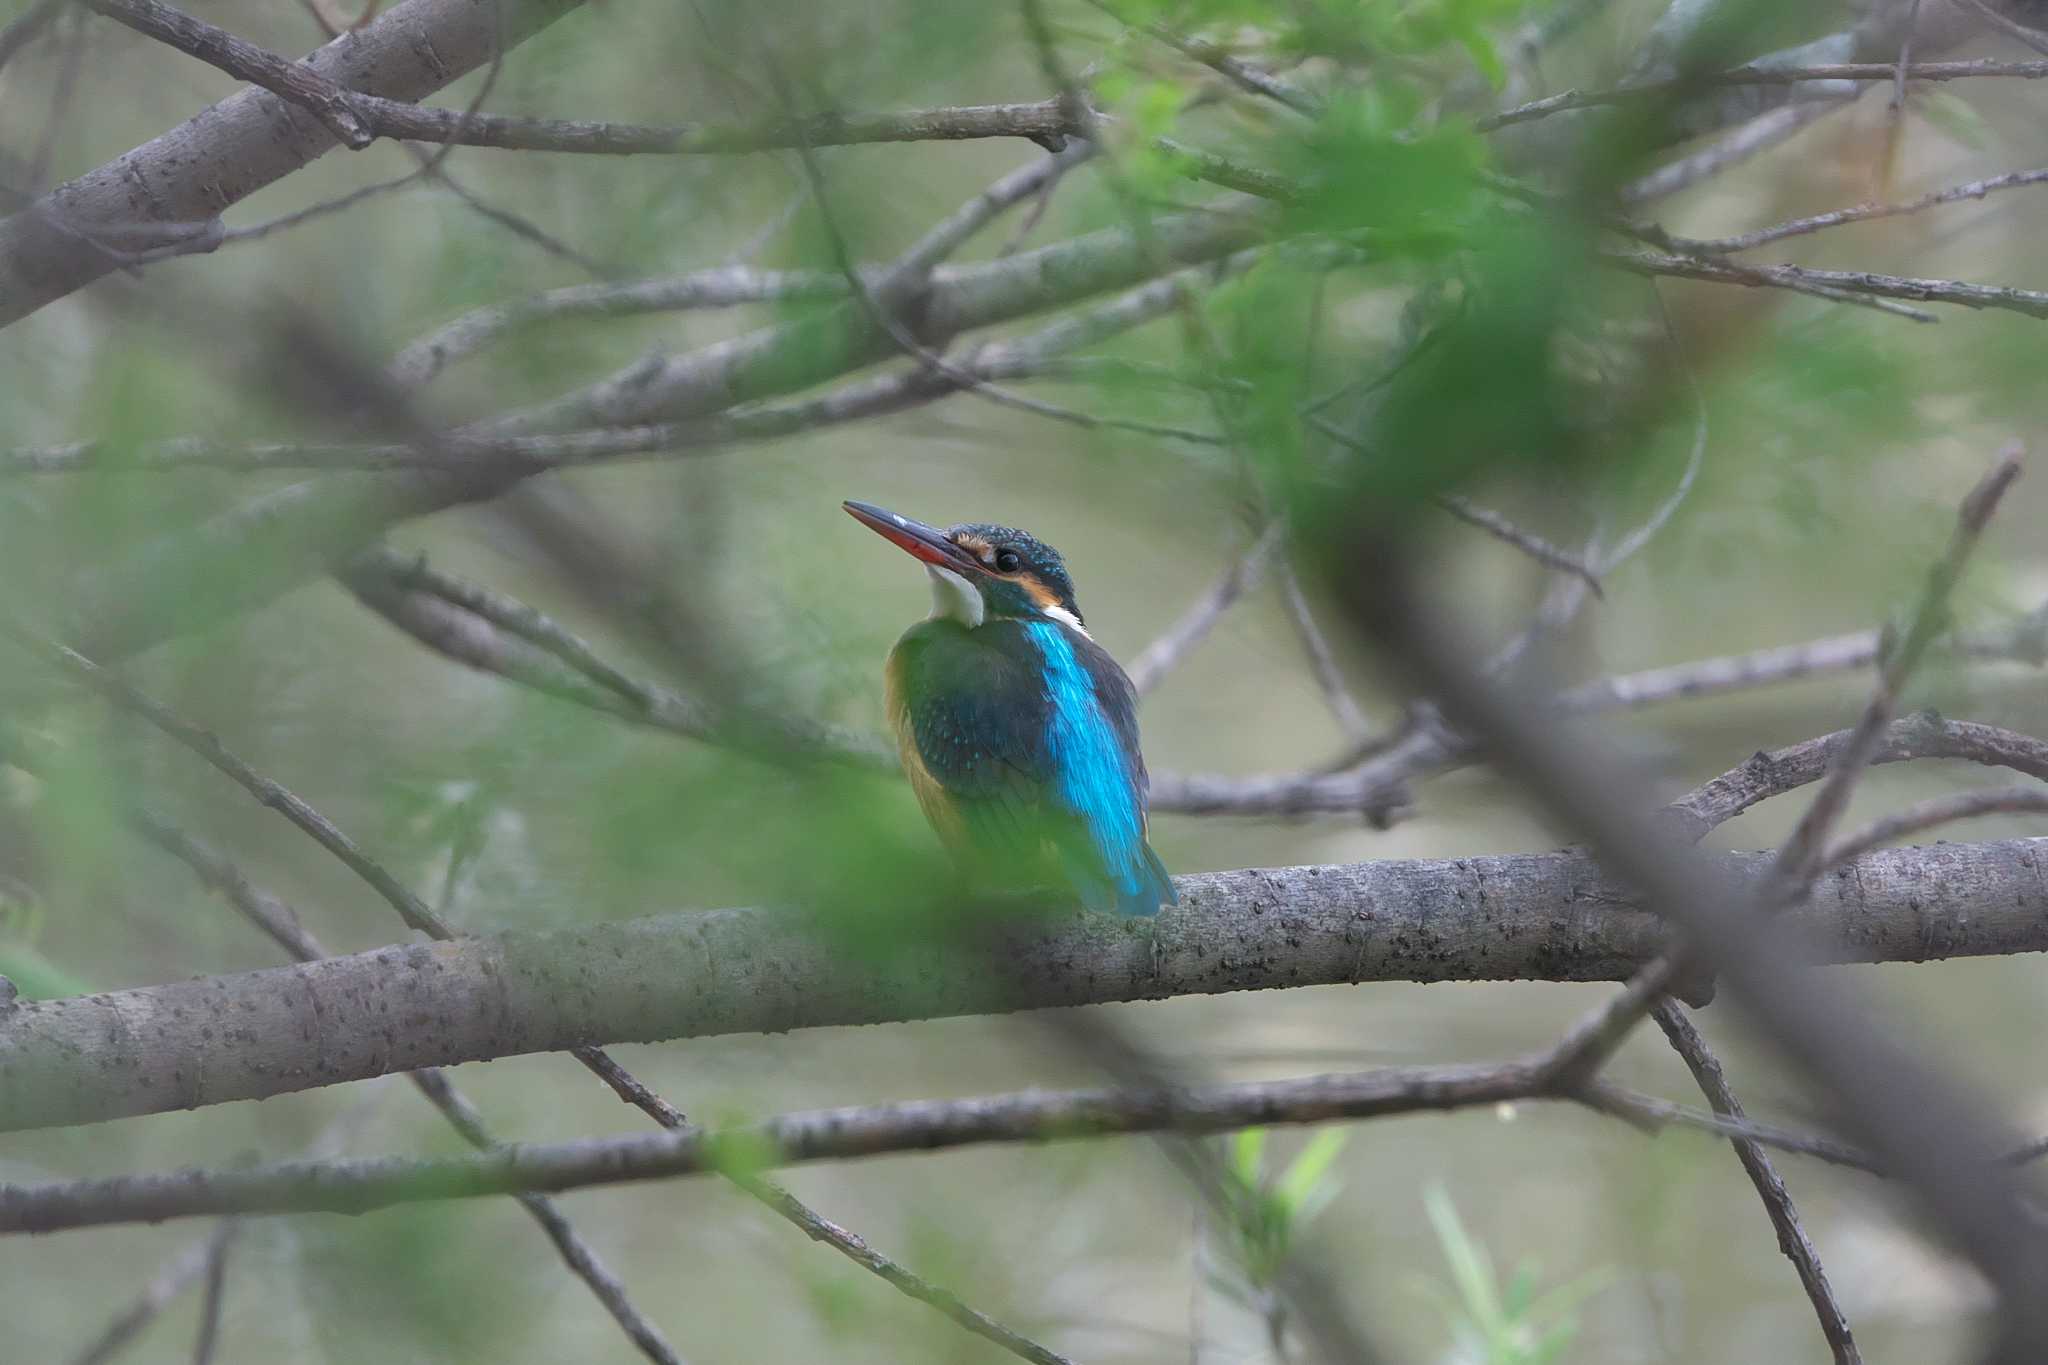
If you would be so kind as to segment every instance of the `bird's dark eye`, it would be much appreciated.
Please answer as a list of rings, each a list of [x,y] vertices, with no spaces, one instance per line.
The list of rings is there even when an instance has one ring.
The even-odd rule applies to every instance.
[[[998,570],[1006,573],[1015,571],[1020,567],[1021,561],[1016,551],[1009,549],[1000,549],[996,556],[996,566]]]

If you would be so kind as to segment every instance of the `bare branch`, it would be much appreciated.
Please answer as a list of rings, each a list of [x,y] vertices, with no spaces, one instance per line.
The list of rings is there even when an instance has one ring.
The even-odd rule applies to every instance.
[[[37,0],[27,10],[0,29],[0,67],[4,67],[7,62],[23,48],[35,40],[53,21],[70,0]]]
[[[1509,520],[1500,514],[1460,496],[1447,496],[1436,499],[1437,504],[1452,515],[1514,547],[1539,563],[1579,578],[1596,597],[1604,598],[1605,592],[1595,571],[1577,557]]]
[[[267,90],[313,116],[346,146],[357,150],[368,146],[377,137],[354,107],[354,96],[309,64],[291,62],[219,28],[154,0],[84,0],[94,11],[240,79]]]
[[[0,222],[0,325],[9,324],[149,250],[208,251],[219,242],[219,214],[226,208],[314,160],[336,145],[331,132],[310,120],[293,118],[291,105],[266,90],[244,90],[181,125],[43,197],[35,205]],[[405,100],[419,99],[485,63],[500,46],[511,48],[574,8],[581,0],[503,0],[496,6],[461,0],[402,0],[370,24],[319,49],[303,64],[342,88]]]
[[[200,1323],[192,1354],[193,1365],[212,1365],[218,1344],[221,1315],[224,1297],[227,1258],[241,1226],[240,1219],[224,1219],[223,1226],[224,1236],[210,1244],[200,1315]]]
[[[1897,645],[1883,654],[1870,698],[1849,738],[1835,757],[1828,776],[1780,852],[1775,872],[1778,896],[1793,897],[1818,873],[1826,842],[1872,755],[1880,748],[1906,682],[1938,634],[1949,628],[1948,601],[1991,515],[2022,469],[2017,446],[2007,448],[1963,501],[1945,553],[1932,568]]]
[[[1271,522],[1245,553],[1235,559],[1212,587],[1186,609],[1179,618],[1131,660],[1127,673],[1140,697],[1152,691],[1188,650],[1201,641],[1234,603],[1258,585],[1271,558],[1278,552],[1285,537],[1284,522]]]
[[[1617,197],[1623,204],[1638,204],[1672,195],[1708,179],[1737,164],[1786,141],[1814,123],[1851,105],[1855,93],[1831,102],[1811,99],[1781,106],[1751,118],[1705,146],[1645,174],[1619,189]]]
[[[1666,932],[1635,895],[1579,852],[1220,872],[1175,879],[1184,908],[1145,926],[1093,916],[1002,929],[1001,953],[1016,966],[1014,982],[992,983],[985,955],[955,953],[942,943],[905,943],[893,958],[851,962],[818,939],[803,913],[733,910],[667,915],[566,930],[385,949],[298,966],[51,1001],[19,1000],[0,1029],[0,1060],[11,1087],[0,1129],[55,1125],[272,1095],[420,1067],[613,1043],[1372,980],[1625,980],[1664,948]],[[2029,841],[2012,841],[1879,851],[1858,863],[1855,877],[1827,877],[1790,921],[1818,938],[1834,961],[1910,961],[2048,950],[2048,898]],[[1715,874],[1748,885],[1770,865],[1768,853],[1705,855]],[[391,1034],[388,1019],[430,1010],[438,1027]],[[301,1027],[309,998],[322,1001],[322,1031],[316,1040]],[[224,1008],[246,1025],[229,1036],[212,1024]],[[601,992],[574,988],[585,979],[603,979]]]
[[[737,304],[845,297],[846,284],[835,272],[811,270],[765,270],[743,265],[728,265],[656,280],[569,286],[507,303],[486,306],[465,314],[406,346],[390,364],[390,377],[404,389],[429,383],[448,367],[522,328],[559,319],[626,316],[649,312],[728,307]]]
[[[1759,265],[1647,251],[1601,251],[1596,257],[1604,264],[1636,274],[1682,278],[1752,287],[1776,288],[1873,309],[1926,324],[1940,321],[1934,315],[1889,301],[1892,297],[1951,303],[1973,308],[2003,308],[2048,318],[2048,294],[1954,281],[1924,280],[1867,273],[1816,269],[1785,264]]]
[[[217,1213],[333,1211],[356,1214],[402,1202],[574,1188],[735,1169],[743,1171],[906,1150],[928,1151],[994,1142],[1033,1142],[1162,1130],[1195,1136],[1258,1124],[1305,1123],[1488,1105],[1548,1094],[1540,1068],[1526,1062],[1411,1068],[1184,1089],[1136,1088],[1033,1093],[795,1113],[729,1130],[688,1129],[516,1147],[470,1157],[286,1163],[240,1171],[193,1171],[41,1185],[0,1185],[0,1233],[51,1230]]]
[[[1292,564],[1283,559],[1277,573],[1278,584],[1314,674],[1332,713],[1345,735],[1355,743],[1364,740],[1370,732],[1370,725],[1342,674],[1328,640],[1315,618]]]
[[[1901,70],[1895,62],[1859,62],[1801,66],[1752,64],[1716,73],[1691,73],[1682,77],[1602,90],[1567,90],[1483,117],[1475,125],[1480,132],[1489,132],[1565,111],[1655,101],[1703,87],[1792,85],[1817,82],[1894,82]],[[1903,69],[1907,80],[1944,81],[1978,78],[2041,79],[2048,76],[2048,62],[2011,62],[1973,60],[1915,63]]]
[[[1780,1249],[1791,1262],[1814,1309],[1836,1365],[1860,1365],[1861,1358],[1847,1319],[1801,1222],[1787,1188],[1760,1144],[1753,1138],[1731,1137],[1731,1141],[1776,1230]],[[1652,1014],[1669,1041],[1688,1066],[1716,1114],[1740,1121],[1747,1117],[1728,1084],[1719,1061],[1684,1011],[1674,1002],[1667,1000],[1656,1003]]]
[[[1963,792],[1927,800],[1875,821],[1832,845],[1820,862],[1816,876],[1843,866],[1870,851],[1899,839],[1949,823],[1995,814],[2048,813],[2048,787],[2014,787],[1994,790]]]
[[[1185,37],[1162,24],[1150,22],[1135,24],[1103,0],[1087,0],[1092,6],[1128,27],[1138,27],[1150,36],[1196,62],[1214,70],[1251,94],[1264,97],[1295,113],[1310,117],[1318,116],[1322,111],[1321,101],[1308,92],[1237,57],[1226,47],[1207,41]]]
[[[239,1221],[223,1218],[209,1233],[178,1252],[152,1277],[135,1299],[121,1309],[93,1342],[72,1359],[72,1365],[108,1365],[157,1315],[207,1273],[221,1247],[240,1233]]]
[[[2037,53],[2048,54],[2048,33],[2022,25],[1980,0],[1961,0],[1962,4],[1999,32],[2020,42]]]
[[[1676,247],[1688,253],[1717,254],[1747,250],[1778,240],[1808,234],[1851,223],[1863,222],[1921,212],[1926,209],[1967,199],[1981,200],[1998,191],[2048,183],[2048,169],[2011,172],[1932,192],[1912,200],[1888,204],[1863,204],[1797,219],[1735,236],[1713,239],[1671,238]]]

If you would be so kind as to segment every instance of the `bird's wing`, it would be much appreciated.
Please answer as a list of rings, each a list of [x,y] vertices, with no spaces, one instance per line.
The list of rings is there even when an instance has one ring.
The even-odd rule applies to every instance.
[[[1061,856],[1090,907],[1148,916],[1176,898],[1169,878],[1147,842],[1149,780],[1138,739],[1135,691],[1116,661],[1084,632],[1050,620],[1025,626],[1044,656],[1049,708],[1049,743],[1058,777],[1053,789],[1053,801],[1073,814],[1084,841],[1062,841]]]
[[[928,817],[945,838],[989,867],[999,877],[1028,877],[1041,870],[1047,843],[1056,837],[1045,798],[1054,777],[1045,745],[1049,701],[1029,658],[989,626],[971,633],[935,621],[912,629],[899,644],[890,664],[891,718],[896,727],[906,767]]]

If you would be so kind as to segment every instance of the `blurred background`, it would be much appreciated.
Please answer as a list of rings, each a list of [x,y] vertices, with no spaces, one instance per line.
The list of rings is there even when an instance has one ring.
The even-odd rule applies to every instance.
[[[682,609],[694,632],[680,657],[488,505],[396,525],[389,546],[546,610],[633,674],[868,733],[881,729],[881,659],[929,603],[922,573],[839,511],[851,496],[941,524],[979,519],[1026,527],[1064,552],[1094,636],[1127,665],[1200,598],[1254,540],[1259,473],[1289,459],[1263,414],[1382,370],[1448,309],[1485,229],[1462,168],[1541,174],[1470,128],[1475,113],[1630,75],[1663,7],[1647,0],[1425,0],[1411,7],[1269,2],[1119,10],[1240,44],[1248,60],[1349,101],[1338,132],[1301,133],[1200,66],[1085,3],[1047,6],[1062,57],[1115,119],[1121,154],[1062,178],[1023,250],[1221,194],[1146,159],[1160,132],[1295,174],[1364,146],[1392,149],[1339,205],[1374,247],[1315,286],[1304,269],[1257,270],[1083,354],[1120,360],[1016,387],[1093,413],[1213,428],[1199,372],[1233,377],[1253,473],[1226,449],[1056,422],[967,395],[777,440],[550,476]],[[1585,458],[1461,470],[1461,491],[1564,546],[1641,524],[1702,449],[1692,490],[1654,539],[1539,648],[1533,667],[1566,683],[1872,628],[1901,610],[1948,534],[1955,504],[1999,446],[2042,430],[2041,321],[1938,306],[1938,326],[1801,295],[1596,270],[1520,284],[1571,301],[1561,392],[1617,417]],[[125,674],[332,817],[467,933],[567,925],[689,908],[819,899],[849,867],[870,879],[844,906],[914,883],[938,854],[900,778],[791,769],[626,722],[430,653],[327,579],[152,647]],[[465,311],[563,286],[740,264],[833,270],[835,230],[858,261],[886,261],[995,178],[1046,154],[1016,139],[820,149],[837,223],[821,219],[796,155],[615,158],[456,148],[443,169],[577,258],[425,179],[67,297],[0,333],[0,403],[10,444],[361,439],[279,379],[276,320],[286,309],[372,368]],[[1372,1121],[1317,1149],[1306,1224],[1361,1319],[1402,1360],[1716,1363],[1827,1358],[1810,1310],[1732,1153],[1697,1134],[1652,1138],[1566,1105]],[[277,892],[336,953],[402,940],[389,909],[328,856],[185,752],[100,701],[46,688],[7,717],[36,764],[0,769],[0,968],[30,996],[64,995],[272,965],[277,950],[120,818],[141,799]],[[798,1195],[984,1311],[1084,1362],[1259,1361],[1274,1354],[1241,1265],[1151,1143],[1119,1139],[881,1159],[791,1171]],[[872,110],[1045,99],[1049,80],[1017,10],[908,0],[819,6],[588,4],[506,55],[487,109],[655,124],[773,117],[772,51],[815,107]],[[637,1360],[636,1352],[508,1200],[252,1222],[230,1256],[219,1361]],[[1007,1358],[709,1180],[576,1193],[561,1202],[684,1356],[695,1361],[991,1361]],[[1707,238],[2048,163],[2040,92],[2022,80],[1915,84],[1896,118],[1879,88],[1681,192],[1628,206],[1674,233]],[[1506,1056],[1541,1045],[1611,988],[1522,983],[1304,989],[1108,1008],[1132,1034],[1217,1079]],[[619,1048],[619,1059],[697,1119],[1099,1082],[1026,1019],[974,1018]],[[1353,745],[1311,668],[1280,581],[1268,573],[1160,681],[1141,714],[1154,771],[1251,776],[1317,767]],[[18,199],[113,159],[236,89],[228,77],[83,10],[66,10],[0,71],[0,178]],[[292,1156],[328,1132],[351,1154],[454,1152],[456,1136],[395,1080],[0,1140],[0,1176],[34,1180]],[[0,475],[0,562],[16,611],[42,612],[139,548],[313,473],[200,469]],[[1787,1157],[1781,1164],[1870,1361],[1966,1360],[1987,1294],[1870,1179]],[[1152,842],[1173,871],[1546,849],[1561,840],[1505,782],[1477,767],[1417,778],[1388,828],[1357,814],[1155,817]],[[658,351],[672,355],[835,305],[815,300],[546,322],[511,332],[415,396],[431,421],[457,423],[542,403]],[[2040,966],[2020,958],[1856,969],[1873,1009],[2048,1128]],[[70,1360],[203,1228],[195,1223],[0,1240],[0,1359]],[[1772,244],[1754,259],[2043,288],[2040,190],[2021,189]],[[1675,795],[1763,750],[1848,725],[1869,685],[1853,672],[1609,715],[1602,723]],[[640,1120],[564,1056],[465,1065],[452,1074],[504,1137],[532,1142],[633,1129]],[[1558,579],[1514,547],[1425,507],[1434,580],[1497,643],[1515,637]],[[2048,602],[2047,482],[2035,473],[2009,497],[1956,604],[1963,625],[1996,626]],[[1938,656],[1907,702],[2040,735],[2048,709],[2035,666]],[[225,214],[233,231],[416,172],[404,146],[324,157]],[[1814,1100],[1720,1007],[1701,1016],[1752,1113],[1807,1122]],[[1406,703],[1311,574],[1305,592],[1372,733],[1399,729]],[[1475,1349],[1474,1258],[1537,1293],[1547,1349]],[[194,11],[270,49],[298,55],[322,42],[313,7],[221,0]],[[1948,764],[1880,768],[1861,785],[1849,823],[1976,779]],[[1857,16],[1820,5],[1751,19],[1731,61],[1842,28]],[[1617,1079],[1691,1102],[1692,1082],[1660,1039],[1639,1035],[1614,1064]],[[122,1358],[188,1359],[201,1294],[173,1301]],[[1721,847],[1771,847],[1797,817],[1797,797],[1768,803],[1712,836]],[[1281,1129],[1232,1159],[1272,1176],[1317,1138]],[[1617,183],[1726,137],[1720,129],[1607,168]],[[955,261],[993,260],[1030,205],[970,240]],[[1990,30],[1940,56],[2028,56]],[[1955,838],[2031,833],[2014,819],[1982,821]],[[481,73],[433,99],[462,108]]]

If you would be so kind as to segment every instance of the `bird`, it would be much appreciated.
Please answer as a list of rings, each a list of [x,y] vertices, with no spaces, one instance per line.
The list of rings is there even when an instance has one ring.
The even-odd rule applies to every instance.
[[[1089,910],[1146,918],[1179,901],[1170,877],[1148,840],[1149,779],[1140,747],[1134,687],[1117,662],[1087,632],[1064,561],[1056,550],[1023,530],[986,523],[963,523],[943,530],[864,502],[845,501],[846,512],[923,563],[933,591],[933,612],[901,635],[885,666],[886,707],[905,770],[928,822],[958,862],[1004,891],[1066,884]]]

